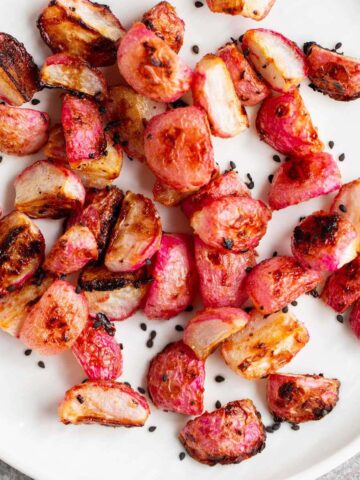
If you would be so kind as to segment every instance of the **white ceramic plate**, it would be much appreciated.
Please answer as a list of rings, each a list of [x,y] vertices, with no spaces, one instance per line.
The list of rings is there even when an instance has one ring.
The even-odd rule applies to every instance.
[[[38,480],[97,480],[101,478],[123,478],[127,480],[151,480],[195,478],[201,480],[242,478],[248,480],[313,480],[360,450],[360,379],[358,373],[360,362],[360,345],[347,326],[336,321],[334,312],[312,297],[302,296],[293,310],[307,324],[312,340],[284,370],[296,373],[322,373],[342,380],[341,399],[333,412],[321,421],[302,425],[300,431],[295,432],[286,424],[274,435],[268,435],[267,446],[263,453],[239,465],[210,467],[199,465],[188,456],[180,463],[178,456],[183,449],[176,437],[187,418],[180,415],[158,411],[154,408],[146,427],[142,429],[115,429],[96,426],[64,426],[57,421],[57,405],[66,390],[85,377],[70,353],[56,357],[45,358],[46,370],[36,366],[40,358],[36,353],[27,358],[20,342],[4,334],[0,333],[0,458]],[[207,7],[194,8],[194,0],[173,0],[179,14],[186,22],[186,36],[182,54],[191,66],[205,53],[213,51],[232,37],[238,38],[247,28],[266,27],[276,29],[300,44],[312,40],[331,48],[340,40],[348,55],[360,55],[360,0],[278,0],[268,17],[259,24],[243,18],[209,13]],[[334,156],[345,153],[347,158],[340,165],[344,182],[360,175],[359,154],[360,101],[347,103],[337,102],[312,91],[304,81],[301,91],[322,139],[335,141]],[[184,324],[192,314],[188,313],[167,322],[145,320],[149,331],[143,332],[138,325],[145,319],[139,314],[118,325],[117,339],[124,344],[124,368],[123,381],[129,381],[135,387],[144,385],[148,361],[170,341],[180,339],[181,334],[174,330],[175,324]],[[238,137],[226,140],[214,139],[217,161],[226,169],[230,160],[235,161],[242,177],[250,172],[255,181],[254,195],[266,199],[269,184],[267,178],[279,166],[272,159],[273,151],[258,139],[253,127],[255,110],[249,109],[252,128]],[[269,424],[271,420],[265,406],[265,381],[251,382],[241,379],[226,367],[217,353],[207,360],[205,407],[213,410],[216,399],[222,402],[249,397],[253,400],[263,415],[264,423]],[[0,31],[8,32],[23,41],[39,65],[50,52],[42,42],[36,28],[36,19],[46,2],[42,0],[0,0]],[[300,216],[329,205],[332,199],[327,196],[275,213],[259,249],[261,260],[276,251],[280,254],[289,253],[289,237]],[[26,165],[42,157],[41,153],[26,159],[5,157],[0,166],[0,205],[8,212],[12,209],[14,196],[12,180]],[[132,189],[150,196],[153,178],[139,162],[126,160],[120,177],[116,183],[124,189]],[[108,1],[126,28],[157,0]],[[186,221],[178,209],[167,210],[159,206],[165,231],[187,231]],[[35,96],[42,101],[37,108],[50,111],[54,123],[59,117],[59,91],[45,91]],[[60,222],[38,221],[49,246],[60,230]],[[154,348],[147,349],[145,344],[151,329],[157,330]],[[227,380],[220,384],[213,381],[216,374],[223,374]],[[193,44],[200,46],[200,55],[196,56],[190,51]],[[148,430],[149,425],[157,425],[157,430],[151,434]],[[116,70],[114,66],[112,80],[116,83]]]

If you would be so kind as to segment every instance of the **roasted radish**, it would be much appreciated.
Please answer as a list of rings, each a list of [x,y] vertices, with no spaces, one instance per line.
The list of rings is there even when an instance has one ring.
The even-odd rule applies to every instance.
[[[2,32],[0,35],[0,98],[12,106],[19,106],[26,102],[30,101],[34,94],[40,89],[38,68],[34,62],[32,56],[28,53],[23,44],[10,35]]]
[[[19,156],[24,156],[33,154],[37,152],[46,144],[48,137],[50,123],[49,114],[31,109],[11,107],[0,104],[0,152],[6,153],[10,155]]]
[[[265,447],[266,432],[259,413],[251,400],[246,399],[231,402],[212,412],[206,412],[200,416],[187,422],[179,434],[179,438],[190,456],[201,463],[209,465],[239,463],[261,452]]]
[[[34,218],[60,218],[65,216],[82,206],[85,200],[85,190],[78,176],[69,169],[61,164],[42,160],[31,165],[17,176],[14,184],[16,193],[15,202],[16,209],[25,213]]]
[[[205,366],[203,361],[199,360],[191,349],[181,341],[169,344],[165,349],[156,355],[151,361],[147,375],[147,386],[149,394],[156,407],[167,411],[171,411],[188,415],[195,415],[200,414],[203,410],[203,398],[205,375]]]
[[[271,374],[268,379],[267,388],[267,401],[269,410],[277,421],[286,421],[295,424],[313,420],[319,420],[329,413],[335,407],[339,397],[339,392],[340,382],[336,379],[329,379],[319,375],[274,374]]]
[[[360,337],[360,301],[356,301],[352,309],[349,319],[349,323],[352,330],[359,339]]]
[[[190,236],[182,234],[163,234],[160,247],[153,262],[154,264],[152,270],[153,280],[150,286],[144,305],[144,312],[147,317],[151,319],[162,319],[166,320],[175,316],[182,312],[190,305],[194,295],[195,283],[196,278],[194,257],[193,256],[193,247]]]
[[[130,86],[139,93],[159,102],[172,102],[176,100],[189,90],[192,78],[192,71],[176,54],[165,41],[160,38],[152,31],[147,28],[143,23],[136,22],[121,40],[117,55],[118,64],[120,72]]]
[[[204,306],[209,307],[239,307],[243,305],[248,297],[245,288],[245,280],[248,269],[250,269],[256,264],[255,250],[250,250],[245,253],[220,252],[216,249],[208,246],[199,238],[195,236],[194,244],[195,246],[195,260],[199,278],[200,290],[201,295]]]
[[[160,247],[162,231],[160,218],[152,201],[140,194],[128,192],[123,201],[119,217],[111,235],[109,246],[106,253],[105,260],[105,266],[110,270],[116,272],[122,272],[135,271],[144,265],[147,259],[150,259]]]
[[[334,271],[338,269],[355,258],[357,254],[357,232],[351,223],[336,212],[330,213],[323,211],[319,211],[310,215],[303,220],[295,227],[292,239],[292,253],[297,260],[304,265],[320,271]]]
[[[38,19],[37,25],[43,40],[54,53],[65,52],[79,56],[94,66],[104,66],[113,64],[116,60],[116,47],[125,32],[119,21],[112,13],[109,7],[87,0],[54,0],[49,3]]]
[[[251,300],[258,311],[265,315],[275,312],[281,309],[304,293],[312,290],[321,282],[322,278],[321,274],[317,271],[302,267],[293,257],[284,257],[278,256],[263,261],[253,268],[247,276],[245,281],[246,291]]]
[[[252,380],[261,378],[275,372],[291,361],[294,356],[305,346],[309,339],[308,331],[302,323],[296,319],[294,315],[290,313],[277,312],[269,316],[263,317],[259,314],[253,314],[250,321],[246,327],[242,330],[230,337],[222,344],[221,351],[223,357],[228,366],[236,373],[247,379]]]
[[[239,49],[235,43],[230,43],[219,49],[217,53],[220,58],[224,61],[229,72],[235,88],[236,93],[243,105],[248,106],[256,105],[270,95],[270,90],[266,83],[262,79],[253,69],[242,52]]]
[[[83,384],[77,385],[67,391],[64,398],[60,404],[58,412],[60,421],[65,424],[89,424],[96,423],[108,426],[139,427],[144,425],[150,413],[149,406],[146,399],[127,385],[110,380],[99,380],[95,381],[89,381]]]
[[[357,248],[360,252],[360,207],[359,209],[360,201],[360,178],[357,179],[343,185],[335,198],[331,207],[331,211],[336,212],[351,223],[355,228],[357,232]]]
[[[297,204],[318,196],[327,194],[340,188],[341,184],[341,173],[336,163],[331,155],[324,152],[313,154],[309,154],[303,157],[293,157],[281,165],[275,175],[271,184],[268,198],[270,207],[274,210],[278,210],[293,205]]]
[[[152,280],[144,268],[133,272],[118,273],[109,271],[103,266],[87,266],[82,272],[79,279],[79,286],[83,291],[88,303],[90,316],[95,318],[99,314],[103,314],[112,321],[117,321],[124,320],[129,317],[139,309],[148,289],[148,285]]]
[[[207,308],[197,313],[188,323],[185,329],[183,339],[184,343],[190,347],[199,359],[204,360],[217,348],[219,344],[235,333],[243,329],[247,324],[249,320],[249,316],[242,310],[238,308],[223,307],[221,308]]]
[[[44,258],[45,242],[42,234],[38,227],[24,214],[16,211],[14,211],[0,220],[0,295],[3,295],[16,289],[22,286],[27,280],[33,276],[40,266]]]
[[[197,64],[194,73],[192,88],[193,101],[195,105],[204,109],[207,113],[212,133],[216,136],[226,138],[235,136],[249,127],[249,124],[246,112],[237,95],[230,75],[225,63],[221,58],[211,54],[208,54]]]
[[[303,156],[312,153],[317,153],[323,151],[324,145],[318,137],[317,130],[313,125],[309,114],[297,89],[292,92],[277,96],[266,98],[257,114],[256,123],[256,127],[262,141],[264,141],[276,150],[286,155]]]
[[[169,45],[171,49],[178,53],[182,46],[185,29],[185,24],[183,20],[179,18],[174,7],[166,1],[161,1],[144,14],[142,20],[146,27],[154,32],[157,36],[165,41]]]
[[[145,131],[145,154],[148,165],[161,182],[181,192],[188,192],[195,191],[208,183],[215,168],[213,150],[208,122],[205,113],[197,107],[191,106],[168,111],[156,116],[150,120]]]
[[[68,162],[66,155],[66,147],[64,134],[63,129],[61,124],[56,124],[50,129],[49,133],[48,140],[43,150],[46,158],[50,160],[66,164],[67,166]]]
[[[171,207],[177,206],[190,194],[180,192],[170,187],[169,187],[157,180],[154,185],[152,190],[153,194],[154,200],[164,205],[164,206]]]
[[[258,21],[266,17],[276,0],[211,0],[207,0],[207,3],[211,11],[218,13],[223,13],[233,15],[240,15],[251,18]]]
[[[60,353],[67,349],[71,348],[85,326],[88,318],[88,309],[86,301],[82,294],[78,295],[71,284],[62,280],[57,280],[49,287],[38,302],[36,303],[27,316],[20,331],[20,339],[30,348],[35,350],[39,353],[45,355],[52,355]]]
[[[47,87],[56,88],[54,87],[62,88],[76,94],[83,94],[91,97],[95,97],[98,100],[102,100],[106,97],[107,89],[105,78],[101,71],[91,66],[84,60],[80,57],[75,55],[71,55],[67,53],[58,53],[47,58],[40,71],[40,79],[42,84]]]
[[[312,83],[313,88],[336,100],[345,101],[354,100],[360,97],[360,60],[355,58],[345,56],[332,50],[325,49],[314,42],[309,42],[304,44],[304,49],[309,70],[309,77]]]

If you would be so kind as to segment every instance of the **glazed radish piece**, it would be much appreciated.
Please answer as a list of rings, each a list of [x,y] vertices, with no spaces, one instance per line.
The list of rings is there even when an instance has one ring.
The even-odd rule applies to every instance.
[[[83,205],[85,200],[85,190],[78,176],[69,169],[58,163],[53,163],[45,160],[41,160],[31,165],[16,177],[14,184],[15,190],[15,205],[16,209],[25,213],[33,218],[62,218]]]
[[[147,259],[150,259],[160,247],[162,231],[160,218],[156,209],[152,201],[140,194],[128,192],[123,200],[119,217],[111,235],[110,241],[105,258],[105,266],[110,270],[116,272],[122,272],[135,271],[144,265]]]
[[[351,262],[346,264],[341,268],[330,276],[328,278],[323,291],[321,297],[332,309],[340,313],[344,312],[355,302],[360,298],[360,256],[358,256]]]
[[[177,15],[176,10],[171,4],[166,1],[161,1],[143,15],[142,21],[148,29],[152,30],[156,35],[167,43],[174,52],[178,53],[182,46],[185,32],[185,22]]]
[[[320,271],[334,271],[338,269],[355,258],[357,254],[357,232],[351,223],[337,213],[328,213],[324,211],[318,211],[302,220],[294,230],[291,247],[293,255],[298,261],[304,265]]]
[[[231,402],[212,412],[206,412],[193,420],[189,420],[180,432],[179,438],[190,456],[199,462],[207,465],[239,463],[261,452],[265,447],[266,432],[259,413],[251,400],[246,399]]]
[[[121,41],[117,54],[118,66],[121,74],[132,88],[139,93],[159,102],[172,102],[176,100],[189,90],[192,78],[192,71],[177,55],[164,40],[160,38],[152,31],[147,28],[143,23],[137,22],[128,31]]]
[[[225,63],[221,58],[211,54],[207,54],[196,66],[192,84],[192,92],[194,105],[203,108],[207,113],[213,135],[225,138],[236,136],[250,126],[245,109],[243,108],[237,95],[230,75]]]
[[[324,152],[313,154],[309,154],[303,157],[292,157],[281,165],[275,175],[271,184],[270,188],[268,201],[270,206],[273,210],[277,210],[309,200],[318,196],[327,194],[340,188],[341,184],[341,173],[335,161],[331,155]]]
[[[263,202],[253,199],[248,196],[235,197],[228,196],[215,200],[211,200],[205,203],[203,207],[192,215],[190,223],[195,232],[204,243],[225,253],[230,250],[235,253],[243,253],[248,250],[256,247],[266,232],[267,224],[271,217],[271,211]]]
[[[38,270],[33,277],[29,280],[20,288],[7,293],[6,295],[0,297],[0,329],[16,337],[18,337],[24,321],[33,306],[39,301],[41,297],[50,286],[54,279],[49,275],[44,275],[44,271]]]
[[[265,315],[275,312],[283,308],[289,303],[295,300],[301,295],[314,289],[322,280],[322,275],[318,272],[302,266],[292,257],[278,256],[263,261],[256,265],[247,276],[245,282],[246,291],[251,300],[258,311]]]
[[[139,309],[142,303],[148,289],[148,284],[152,281],[152,277],[148,274],[145,268],[132,272],[111,272],[103,266],[96,266],[88,265],[82,272],[79,278],[79,286],[83,291],[89,307],[89,313],[91,317],[96,318],[98,314],[104,314],[112,321],[119,321],[124,320],[129,317]]]
[[[79,225],[75,225],[67,230],[55,243],[46,258],[44,264],[44,269],[58,275],[67,275],[82,269],[89,261],[98,259],[98,249],[96,240],[93,234],[89,228]]]
[[[64,134],[63,129],[61,124],[56,124],[50,129],[47,142],[43,149],[44,154],[47,159],[67,165],[68,163],[66,155],[66,147]]]
[[[226,196],[249,196],[249,191],[246,185],[242,181],[238,175],[233,169],[220,175],[216,172],[211,181],[197,192],[190,196],[182,202],[182,209],[185,215],[190,219],[195,212],[199,210],[211,200],[219,199]]]
[[[76,385],[67,391],[64,398],[60,404],[58,412],[60,421],[65,424],[90,424],[95,423],[108,426],[140,427],[144,425],[150,413],[150,409],[146,399],[131,388],[125,384],[116,382],[111,380],[99,380],[95,381],[89,381],[84,384]]]
[[[228,43],[217,51],[217,55],[224,61],[229,72],[237,95],[244,106],[251,106],[256,105],[270,95],[270,90],[266,83],[259,77],[235,43]]]
[[[259,314],[253,314],[250,321],[246,327],[226,340],[222,345],[221,349],[221,353],[228,366],[236,373],[249,380],[259,379],[275,372],[291,361],[294,356],[306,345],[309,340],[309,335],[307,330],[303,324],[291,313],[284,313],[280,311],[269,316],[264,317]]]
[[[0,220],[0,296],[19,288],[30,278],[33,277],[43,261],[45,246],[45,241],[41,232],[37,226],[24,214],[16,211],[11,213]]]
[[[49,3],[38,19],[37,25],[43,40],[54,53],[65,52],[74,55],[78,55],[94,66],[105,66],[114,64],[116,60],[116,50],[118,42],[123,36],[125,32],[120,22],[112,13],[109,7],[87,0],[54,0]]]
[[[360,338],[360,301],[356,301],[352,309],[349,319],[349,323],[352,330],[357,337]]]
[[[185,193],[195,191],[209,182],[215,168],[213,149],[210,134],[210,130],[205,111],[193,106],[171,110],[156,116],[150,120],[145,131],[145,154],[148,166],[159,180],[168,186]]]
[[[336,212],[351,223],[355,228],[357,232],[357,248],[360,252],[360,211],[359,207],[360,203],[360,178],[352,181],[341,186],[341,188],[334,200],[331,209],[332,212]]]
[[[0,152],[16,156],[24,156],[33,154],[39,151],[47,142],[50,124],[49,116],[46,112],[42,112],[31,109],[11,107],[0,104]]]
[[[306,64],[304,55],[300,49],[295,43],[278,32],[272,30],[259,28],[246,31],[242,39],[242,48],[252,64],[255,68],[269,84],[273,90],[286,93],[293,90],[306,78],[308,71]]]
[[[105,77],[101,71],[93,67],[79,56],[73,55],[66,53],[58,53],[47,58],[44,63],[40,71],[40,79],[43,86],[54,88],[62,88],[71,92],[90,96],[94,97],[98,100],[102,100],[106,97],[107,89]]]
[[[30,101],[34,94],[40,89],[38,68],[34,62],[33,58],[27,51],[24,45],[12,36],[3,32],[0,35],[0,98],[10,105],[15,106],[19,106],[26,102]]]
[[[276,374],[271,374],[268,379],[267,386],[267,401],[269,410],[277,421],[286,421],[295,424],[315,420],[319,420],[332,411],[338,401],[340,384],[339,380],[326,378],[319,375]]]
[[[189,346],[200,360],[204,360],[225,340],[232,335],[243,329],[247,324],[249,320],[249,316],[242,310],[238,308],[224,307],[219,308],[207,308],[197,313],[187,324],[184,333],[183,340],[185,344]]]
[[[199,360],[191,349],[181,341],[169,344],[165,349],[156,355],[151,361],[147,375],[147,386],[150,397],[155,406],[160,409],[180,413],[186,415],[195,415],[200,414],[203,410],[203,398],[205,375],[205,366],[203,361]]]
[[[72,347],[72,351],[87,376],[91,380],[114,380],[121,375],[123,363],[121,349],[114,339],[115,329],[111,323],[107,319],[105,315],[100,315],[94,321],[90,319]]]
[[[63,97],[61,120],[64,131],[66,146],[66,154],[71,167],[75,168],[83,161],[89,161],[100,158],[103,154],[106,147],[106,139],[102,124],[102,120],[98,106],[93,100],[86,98],[79,98],[73,95],[67,94]]]
[[[126,85],[118,85],[109,87],[109,92],[106,104],[106,110],[107,118],[112,126],[112,137],[114,143],[119,142],[128,156],[137,159],[141,161],[145,161],[144,143],[144,131],[149,120],[154,116],[166,111],[166,104],[153,101],[149,98],[136,92],[130,87]]]
[[[143,307],[145,315],[151,319],[160,319],[167,320],[177,315],[186,309],[190,305],[193,300],[196,276],[192,242],[190,236],[183,234],[163,234],[160,247],[153,262],[152,272],[153,280],[151,284]]]
[[[245,288],[245,280],[248,270],[255,266],[256,262],[256,253],[253,249],[245,253],[232,253],[231,251],[224,253],[220,252],[216,249],[208,246],[199,238],[196,235],[194,240],[195,252],[195,260],[199,279],[200,291],[202,300],[205,307],[240,307],[244,304],[248,297]]]
[[[309,71],[309,77],[315,89],[336,100],[343,101],[347,101],[354,100],[360,97],[360,60],[355,58],[345,56],[334,51],[322,47],[314,42],[308,42],[304,44],[304,50]]]
[[[313,125],[309,114],[297,88],[293,92],[265,99],[257,114],[256,123],[256,127],[262,141],[264,141],[277,151],[286,155],[303,156],[308,154],[321,152],[324,148],[322,141],[318,138],[318,134],[316,129]]]
[[[162,204],[167,207],[174,207],[179,205],[189,194],[180,192],[170,187],[169,187],[157,180],[154,185],[152,190],[153,194],[154,200]]]
[[[218,13],[223,13],[233,15],[240,15],[251,18],[258,21],[266,17],[276,0],[211,0],[207,0],[207,3],[211,11]]]

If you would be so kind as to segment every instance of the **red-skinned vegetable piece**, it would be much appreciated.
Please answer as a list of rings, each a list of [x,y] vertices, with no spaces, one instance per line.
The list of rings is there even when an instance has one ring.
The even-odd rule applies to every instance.
[[[258,21],[266,17],[269,12],[274,4],[276,0],[243,0],[239,2],[238,0],[207,0],[207,3],[211,11],[218,13],[223,13],[233,15],[240,15],[251,18]]]

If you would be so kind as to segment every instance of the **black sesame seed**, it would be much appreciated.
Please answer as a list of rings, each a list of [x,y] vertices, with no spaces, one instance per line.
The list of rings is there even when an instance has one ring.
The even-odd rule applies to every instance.
[[[145,260],[145,264],[147,265],[151,265],[151,263],[152,263],[150,258],[149,258]]]
[[[131,384],[128,382],[127,381],[123,382],[124,384],[131,388]]]
[[[193,53],[198,54],[199,54],[200,50],[198,45],[194,45],[193,47],[192,45],[192,49]]]
[[[233,170],[236,169],[236,165],[235,162],[231,161],[228,163],[230,164],[230,168]]]
[[[338,160],[341,161],[341,162],[345,160],[345,154],[343,153],[339,155]]]
[[[181,325],[176,325],[175,328],[176,331],[181,332],[184,330],[183,326]]]
[[[246,273],[250,273],[252,271],[253,267],[249,267],[251,266],[248,267],[245,269]]]
[[[79,294],[81,293],[81,287],[79,286],[77,286],[75,290],[76,293]]]
[[[243,54],[245,57],[249,55],[250,51],[248,48],[244,48],[246,49],[243,49]]]
[[[344,319],[343,315],[339,314],[336,316],[337,321],[341,323],[345,322],[344,321]]]
[[[220,383],[226,380],[225,379],[223,376],[219,375],[218,375],[216,376],[215,377],[215,381],[218,383]]]
[[[149,339],[146,343],[146,345],[148,348],[152,348],[153,346],[153,340]]]
[[[0,164],[2,162],[3,158],[4,157],[0,156]]]
[[[154,339],[156,337],[157,333],[154,329],[153,331],[150,332],[150,339]]]
[[[221,403],[218,399],[215,403],[215,407],[218,409],[219,408],[221,408]]]
[[[25,356],[27,356],[31,355],[32,351],[31,349],[26,349],[24,352]]]
[[[273,155],[273,157],[272,157],[275,162],[280,163],[281,161],[281,159],[279,155]]]
[[[154,432],[155,431],[157,427],[155,426],[150,426],[148,429],[149,432]]]
[[[345,205],[341,204],[339,206],[339,210],[343,212],[344,213],[348,212],[347,211],[347,209]]]
[[[38,364],[39,367],[44,369],[45,367],[45,363],[43,361],[39,361]]]
[[[288,308],[286,305],[282,310],[283,313],[288,313]]]
[[[302,222],[306,217],[305,216],[301,216],[300,218],[299,216],[299,221]]]
[[[31,100],[31,104],[33,105],[37,105],[40,104],[40,100],[39,100],[35,98]]]
[[[146,331],[147,329],[147,325],[145,323],[141,323],[140,326],[141,330]]]
[[[300,426],[296,424],[292,424],[291,427],[292,430],[297,431],[300,429]]]
[[[121,343],[119,343],[119,346],[120,350],[123,350],[124,348],[123,344]]]
[[[179,455],[179,459],[182,461],[185,457],[186,456],[185,452],[181,452]]]
[[[168,375],[167,374],[163,374],[162,377],[162,381],[164,381],[164,382],[168,380]]]
[[[80,395],[76,395],[78,396],[76,397],[79,403],[82,404],[85,402],[84,398],[79,394]]]
[[[268,176],[268,180],[270,184],[272,183],[274,176],[275,175],[271,174]]]
[[[203,2],[199,1],[195,1],[195,7],[198,8],[204,7],[202,6],[204,5]]]
[[[232,240],[230,239],[224,238],[223,240],[223,244],[224,248],[230,250],[232,249],[234,244]]]
[[[298,302],[296,301],[292,301],[291,304],[293,306],[297,306],[298,304]]]
[[[252,174],[248,173],[246,175],[249,180],[249,182],[246,182],[246,184],[249,189],[253,189],[255,185],[251,175]]]
[[[312,297],[317,298],[319,297],[319,294],[315,288],[314,289],[309,292],[309,293]]]
[[[337,50],[341,48],[342,47],[342,43],[341,42],[337,42],[339,43],[336,43],[335,48],[335,50]]]
[[[139,386],[137,389],[138,389],[139,393],[143,394],[147,393],[146,392],[144,388]]]
[[[185,312],[192,312],[194,308],[192,305],[188,305],[185,310]]]
[[[329,148],[332,149],[333,149],[334,145],[335,145],[334,141],[329,141],[328,144]]]
[[[241,43],[243,39],[244,35],[241,35],[239,38],[239,42]]]
[[[273,431],[276,431],[280,429],[281,425],[281,423],[279,422],[275,422],[272,426]]]
[[[84,381],[83,379],[81,383],[84,384],[88,382],[88,378],[85,378]]]
[[[89,159],[94,159],[95,157],[94,153],[89,153],[88,156]]]
[[[278,252],[276,251],[274,251],[272,255],[272,257],[277,257],[278,256]]]
[[[266,427],[265,428],[266,432],[269,433],[273,433],[274,431],[272,426],[268,426]]]

